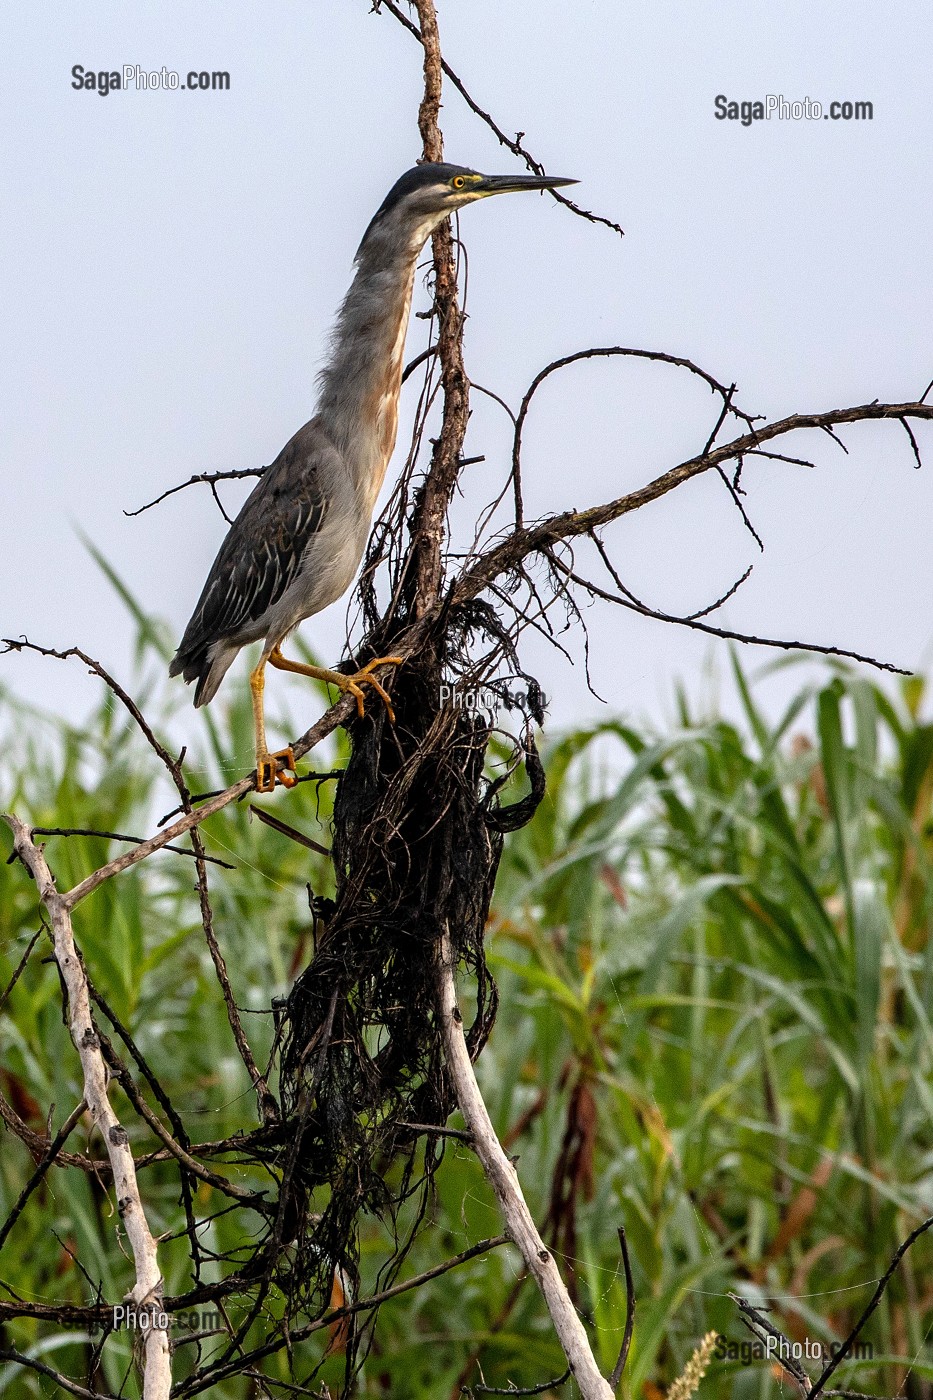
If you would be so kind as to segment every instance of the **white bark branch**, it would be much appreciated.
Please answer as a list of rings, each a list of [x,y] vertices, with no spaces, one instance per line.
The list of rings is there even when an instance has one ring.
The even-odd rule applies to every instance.
[[[478,1085],[468,1051],[457,1000],[453,956],[447,931],[442,936],[437,964],[437,993],[444,1055],[462,1114],[473,1139],[473,1146],[497,1198],[508,1235],[518,1247],[528,1269],[542,1293],[567,1362],[585,1400],[613,1400],[614,1392],[598,1368],[582,1323],[558,1271],[555,1259],[540,1237],[525,1200],[515,1168],[499,1142]]]
[[[171,1388],[171,1359],[167,1327],[157,1325],[163,1314],[163,1282],[157,1259],[157,1247],[144,1214],[128,1135],[115,1114],[108,1095],[108,1075],[93,1022],[87,980],[74,938],[69,907],[64,897],[59,893],[41,847],[34,842],[31,828],[14,815],[3,816],[13,833],[16,853],[33,876],[40,899],[50,917],[55,957],[68,994],[68,1028],[80,1059],[84,1080],[84,1099],[104,1141],[113,1173],[117,1205],[133,1254],[136,1282],[127,1298],[139,1312],[148,1311],[152,1325],[144,1333],[144,1400],[168,1400]]]

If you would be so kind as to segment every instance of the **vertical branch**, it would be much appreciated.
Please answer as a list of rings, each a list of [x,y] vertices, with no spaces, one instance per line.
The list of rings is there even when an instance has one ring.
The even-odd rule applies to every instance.
[[[585,1400],[610,1400],[614,1393],[600,1373],[581,1322],[559,1274],[553,1255],[544,1245],[525,1202],[516,1172],[498,1141],[474,1075],[456,997],[453,952],[447,927],[441,931],[438,947],[436,1004],[446,1064],[478,1156],[498,1199],[507,1228],[544,1297],[558,1338]],[[415,563],[415,587],[412,611],[417,620],[436,602],[443,583],[442,548],[446,515],[460,467],[469,414],[469,386],[462,354],[463,317],[458,303],[453,241],[447,220],[434,233],[435,305],[438,322],[438,349],[444,398],[442,425],[413,524]],[[434,0],[416,0],[424,58],[424,94],[418,113],[425,160],[438,161],[443,158],[443,141],[438,122],[442,90],[442,59]]]
[[[16,853],[34,878],[40,899],[50,916],[55,957],[66,989],[69,1031],[82,1065],[85,1102],[103,1139],[113,1172],[117,1207],[132,1249],[136,1275],[135,1285],[128,1297],[138,1310],[148,1311],[151,1324],[144,1334],[144,1400],[168,1400],[171,1388],[171,1365],[169,1340],[163,1307],[163,1282],[157,1259],[157,1248],[143,1209],[128,1135],[116,1116],[108,1096],[108,1075],[92,1016],[88,984],[73,933],[69,906],[58,891],[41,847],[35,844],[30,827],[13,815],[3,817],[13,832]]]
[[[456,996],[453,955],[449,934],[445,929],[438,948],[437,985],[441,1035],[447,1068],[477,1156],[498,1200],[508,1235],[520,1250],[527,1267],[544,1297],[554,1328],[584,1400],[612,1400],[614,1392],[598,1368],[581,1321],[560,1276],[553,1254],[543,1243],[524,1198],[515,1168],[498,1140],[473,1071]]]
[[[444,400],[441,431],[435,443],[432,461],[413,523],[415,566],[413,616],[419,619],[437,599],[443,581],[442,547],[446,514],[458,474],[469,414],[469,383],[463,363],[462,342],[463,316],[458,302],[454,243],[448,219],[433,234],[435,285],[435,308],[438,324],[438,352]],[[420,105],[418,119],[425,161],[443,160],[443,139],[438,122],[442,90],[442,59],[434,0],[416,0],[424,57],[424,95]]]

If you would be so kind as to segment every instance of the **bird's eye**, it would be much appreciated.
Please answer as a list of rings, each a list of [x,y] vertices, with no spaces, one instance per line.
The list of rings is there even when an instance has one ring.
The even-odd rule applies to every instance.
[[[465,182],[463,176],[457,176],[452,179],[452,184],[455,189],[463,189]]]

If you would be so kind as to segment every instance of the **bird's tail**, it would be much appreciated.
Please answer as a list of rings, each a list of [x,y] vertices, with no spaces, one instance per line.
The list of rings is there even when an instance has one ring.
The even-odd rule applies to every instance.
[[[186,683],[197,681],[194,697],[194,707],[199,708],[209,703],[214,697],[224,676],[239,650],[236,646],[218,644],[210,648],[201,649],[194,653],[178,650],[169,668],[169,676],[182,675]]]

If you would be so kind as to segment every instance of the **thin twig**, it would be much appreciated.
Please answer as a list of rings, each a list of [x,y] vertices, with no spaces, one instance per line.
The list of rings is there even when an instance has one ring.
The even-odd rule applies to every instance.
[[[807,1400],[819,1400],[827,1381],[843,1361],[867,1322],[878,1306],[901,1260],[917,1240],[933,1226],[933,1215],[914,1229],[897,1249],[886,1271],[879,1281],[872,1297],[843,1343],[835,1352],[830,1361],[818,1378],[807,1396]]]
[[[654,609],[638,600],[626,588],[624,597],[613,594],[568,568],[551,550],[547,555],[556,568],[571,581],[595,596],[655,620],[700,631],[719,638],[788,651],[808,652],[857,661],[881,670],[896,674],[912,674],[909,670],[871,656],[835,646],[792,639],[771,638],[718,627],[699,620],[699,616],[678,616]]]
[[[804,429],[829,429],[834,424],[906,418],[933,421],[933,405],[917,403],[886,404],[875,403],[811,414],[796,414],[771,423],[755,423],[749,432],[702,455],[685,460],[633,492],[588,509],[550,516],[532,526],[517,528],[464,569],[452,590],[451,604],[458,605],[481,594],[496,578],[513,573],[529,555],[546,551],[548,546],[585,535],[668,494],[687,481],[727,461],[735,460],[767,441]],[[902,669],[860,655],[854,658],[898,672]],[[830,655],[845,654],[839,649],[813,647]],[[532,384],[540,383],[540,375]]]
[[[919,470],[922,466],[922,461],[917,440],[906,418],[903,417],[898,420],[906,433],[910,442],[915,460],[915,468]]]
[[[276,1337],[247,1353],[241,1359],[226,1364],[223,1368],[209,1367],[180,1383],[175,1392],[177,1397],[200,1393],[231,1375],[239,1374],[243,1363],[252,1364],[282,1349],[287,1345],[295,1345],[315,1333],[351,1316],[380,1308],[384,1303],[420,1287],[466,1262],[510,1242],[506,1235],[499,1235],[482,1241],[409,1280],[404,1281],[356,1303],[330,1310],[315,1320],[291,1331],[288,1338]]]
[[[20,1193],[0,1231],[0,1250],[35,1188],[40,1184],[50,1167],[54,1162],[62,1146],[79,1121],[87,1106],[83,1098],[50,1142],[48,1148]]]
[[[218,481],[241,479],[261,476],[268,468],[262,467],[194,474],[186,481],[175,485],[141,507],[131,511],[124,510],[123,514],[130,518],[138,516],[159,504],[169,497],[193,485],[200,484],[208,484],[211,488],[215,498],[223,513],[228,520],[216,492],[216,485]]]
[[[43,929],[39,929],[32,937],[27,948],[22,956],[7,985],[0,997],[0,1012],[4,1008],[17,982],[25,969],[36,943],[42,935]]]
[[[50,1367],[45,1363],[9,1347],[0,1348],[0,1362],[9,1362],[32,1370],[50,1379],[65,1391],[84,1400],[117,1400],[113,1396],[90,1390]]]
[[[441,70],[460,94],[470,108],[494,133],[501,144],[523,160],[529,170],[538,175],[547,174],[544,168],[521,143],[524,132],[517,133],[514,140],[505,135],[489,113],[478,105],[456,73],[445,60],[441,59]],[[575,214],[589,222],[605,226],[624,237],[624,231],[619,224],[605,217],[584,209],[557,190],[551,190],[553,197]],[[384,6],[419,42],[423,42],[422,33],[392,0],[373,0],[372,9],[377,12]]]
[[[561,1387],[570,1379],[572,1372],[569,1367],[559,1376],[531,1387],[520,1387],[511,1386],[504,1388],[489,1387],[484,1384],[475,1384],[471,1387],[462,1386],[461,1393],[468,1397],[480,1394],[519,1397],[526,1397],[535,1396]]]
[[[113,832],[86,828],[67,828],[33,827],[34,835],[73,837],[99,837],[105,839],[140,844],[145,838]],[[164,849],[192,859],[196,858],[195,851],[169,844]],[[205,860],[229,870],[235,870],[236,866],[217,857],[205,855]]]

